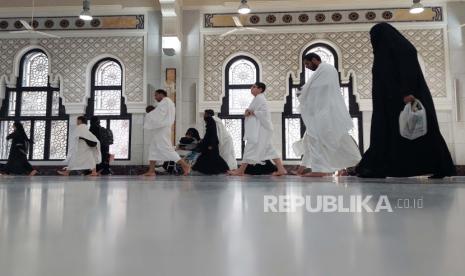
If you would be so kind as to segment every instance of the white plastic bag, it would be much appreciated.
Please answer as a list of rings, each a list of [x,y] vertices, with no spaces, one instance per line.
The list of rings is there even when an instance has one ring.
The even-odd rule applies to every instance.
[[[427,132],[427,121],[426,112],[422,104],[419,100],[415,100],[412,104],[410,103],[406,104],[402,112],[400,113],[399,120],[400,135],[405,138],[410,140],[414,140],[420,137],[425,135]]]

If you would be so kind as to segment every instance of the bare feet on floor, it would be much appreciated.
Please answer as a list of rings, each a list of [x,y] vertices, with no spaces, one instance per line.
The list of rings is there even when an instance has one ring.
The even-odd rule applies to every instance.
[[[191,171],[191,167],[187,165],[183,165],[185,166],[182,166],[183,172],[183,176],[185,176],[189,175]]]
[[[329,173],[315,172],[312,172],[304,174],[301,176],[306,177],[322,177],[331,176],[332,174],[333,173]]]
[[[244,173],[242,172],[238,169],[230,171],[227,172],[227,174],[231,176],[244,176]]]
[[[272,175],[275,176],[280,176],[287,175],[288,172],[284,169],[280,169],[282,170],[279,170],[273,173]]]
[[[58,174],[62,176],[69,176],[70,172],[65,170],[60,170],[56,172],[58,173]]]
[[[151,177],[152,176],[156,176],[156,173],[151,171],[147,171],[146,173],[142,174],[142,176]]]
[[[39,172],[36,170],[32,170],[29,174],[29,176],[34,176]]]
[[[302,175],[301,172],[300,172],[297,170],[292,170],[288,173],[291,175],[295,175],[299,176]]]

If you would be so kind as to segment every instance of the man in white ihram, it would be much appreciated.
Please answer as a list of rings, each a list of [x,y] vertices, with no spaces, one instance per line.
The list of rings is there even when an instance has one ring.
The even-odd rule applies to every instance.
[[[77,119],[77,125],[73,133],[70,137],[69,148],[67,160],[68,165],[66,170],[59,170],[58,174],[65,176],[69,176],[71,171],[85,170],[89,170],[92,172],[88,176],[98,176],[96,169],[97,164],[101,163],[102,157],[100,149],[100,142],[95,135],[92,134],[87,127],[87,119],[83,116],[79,116]]]
[[[156,176],[155,169],[156,161],[174,161],[181,165],[184,175],[188,175],[190,171],[190,166],[183,160],[180,157],[176,152],[171,140],[171,130],[175,120],[175,107],[173,102],[167,97],[167,91],[160,89],[155,91],[155,98],[158,103],[157,107],[149,112],[146,116],[143,128],[152,132],[152,138],[149,150],[149,169],[143,176]]]
[[[228,172],[229,175],[235,175],[240,176],[244,175],[246,169],[249,164],[253,164],[262,163],[263,161],[272,159],[275,163],[278,170],[272,174],[275,176],[281,176],[287,174],[287,172],[283,166],[281,159],[272,145],[273,125],[271,119],[271,115],[264,93],[266,89],[266,84],[257,81],[251,88],[251,92],[254,98],[245,112],[245,126],[244,139],[246,142],[242,164],[238,169]]]
[[[340,88],[338,72],[332,65],[321,62],[321,57],[314,53],[310,53],[304,57],[304,63],[307,68],[315,72],[302,88],[301,93],[298,99],[300,103],[301,111],[301,116],[306,127],[306,132],[299,146],[294,147],[297,155],[304,155],[302,166],[311,168],[313,172],[304,174],[304,176],[317,177],[327,176],[339,170],[356,165],[360,161],[361,157],[360,152],[355,142],[349,134],[349,132],[353,127],[353,123],[344,101]]]

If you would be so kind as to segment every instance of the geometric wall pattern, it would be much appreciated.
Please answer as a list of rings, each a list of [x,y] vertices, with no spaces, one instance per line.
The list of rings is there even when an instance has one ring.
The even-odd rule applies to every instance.
[[[49,56],[51,71],[51,81],[58,73],[62,76],[60,87],[62,93],[62,97],[65,103],[81,103],[85,101],[85,92],[86,78],[91,77],[86,75],[86,70],[89,63],[92,59],[100,55],[109,54],[116,56],[122,61],[124,66],[125,92],[126,102],[143,102],[144,51],[144,37],[140,36],[129,36],[127,37],[79,37],[55,39],[54,38],[40,39],[37,44],[41,46],[48,52]],[[25,47],[30,46],[30,41],[26,39],[0,39],[0,76],[4,76],[10,77],[14,68],[13,62],[17,53]]]
[[[346,75],[350,70],[354,72],[357,82],[357,91],[361,99],[371,99],[371,72],[373,59],[372,50],[368,31],[354,31],[352,32],[297,33],[249,34],[236,34],[223,37],[216,35],[204,35],[204,69],[203,79],[204,85],[204,101],[220,101],[223,88],[223,65],[229,57],[240,52],[246,52],[258,58],[257,62],[262,65],[261,71],[262,79],[267,85],[266,95],[268,100],[277,101],[283,101],[288,92],[286,83],[289,72],[293,72],[295,76],[299,76],[300,60],[300,54],[304,47],[317,38],[329,41],[338,47],[341,53],[340,61],[343,75]],[[405,30],[401,32],[414,44],[425,63],[425,76],[433,97],[446,97],[445,57],[443,29],[427,29],[425,30]]]

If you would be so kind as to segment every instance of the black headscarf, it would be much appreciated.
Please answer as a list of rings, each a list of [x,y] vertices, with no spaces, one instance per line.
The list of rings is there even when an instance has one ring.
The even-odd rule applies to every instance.
[[[14,138],[19,139],[17,140],[22,140],[26,141],[30,143],[32,143],[32,140],[28,138],[27,134],[26,134],[23,126],[21,122],[17,121],[15,121],[13,125],[15,127],[15,131],[12,133]]]
[[[92,116],[90,119],[90,126],[89,131],[96,136],[99,141],[101,140],[100,129],[101,128],[100,123],[100,119],[96,116]]]
[[[188,135],[197,140],[198,141],[200,141],[201,140],[198,130],[194,128],[189,128],[186,132],[186,136]]]
[[[403,96],[412,95],[417,98],[421,96],[420,90],[427,86],[418,60],[417,51],[413,44],[409,41],[396,29],[388,23],[379,23],[372,28],[370,32],[370,36],[373,49],[374,58],[373,69],[373,98],[379,96],[377,85],[379,84],[391,90],[390,95],[383,95],[388,98],[397,98],[402,104]]]
[[[389,24],[384,22],[375,25],[370,31],[371,44],[373,48],[373,52],[376,56],[377,51],[382,47],[383,48],[388,47],[392,49],[396,49],[401,50],[403,49],[416,52],[415,48],[399,31]]]

